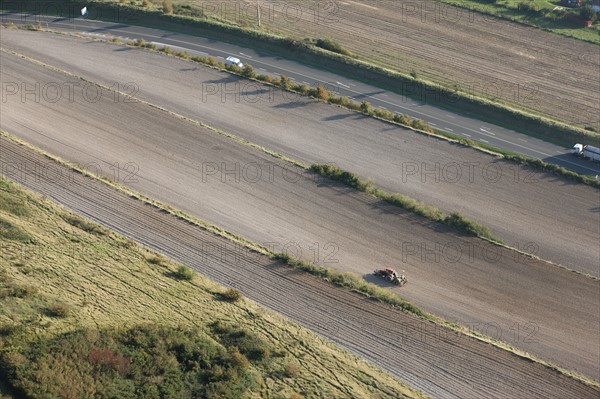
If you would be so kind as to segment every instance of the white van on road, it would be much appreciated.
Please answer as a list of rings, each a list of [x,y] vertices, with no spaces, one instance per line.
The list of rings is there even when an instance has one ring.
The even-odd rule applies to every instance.
[[[235,65],[239,67],[239,68],[243,68],[244,65],[243,64],[238,58],[231,56],[230,56],[226,58],[225,62],[225,66],[231,65]]]

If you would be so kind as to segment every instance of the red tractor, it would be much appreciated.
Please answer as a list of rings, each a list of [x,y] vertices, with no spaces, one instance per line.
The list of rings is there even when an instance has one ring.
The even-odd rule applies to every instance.
[[[405,285],[407,283],[407,279],[404,274],[399,274],[392,268],[386,268],[384,269],[377,269],[374,271],[374,275],[378,276],[396,285],[401,286]]]

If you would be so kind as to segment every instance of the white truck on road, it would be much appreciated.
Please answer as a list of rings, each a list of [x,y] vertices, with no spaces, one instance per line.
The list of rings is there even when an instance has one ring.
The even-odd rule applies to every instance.
[[[573,146],[572,151],[573,154],[581,157],[588,158],[592,160],[600,161],[600,148],[589,145],[583,145],[578,143]]]

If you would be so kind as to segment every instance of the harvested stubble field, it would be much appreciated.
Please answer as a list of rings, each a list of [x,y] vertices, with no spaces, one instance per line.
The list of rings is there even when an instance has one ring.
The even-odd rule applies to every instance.
[[[332,39],[361,59],[386,68],[406,73],[415,72],[416,76],[465,93],[500,101],[520,109],[557,119],[576,126],[600,128],[600,77],[597,71],[600,66],[600,52],[597,45],[588,43],[455,7],[432,0],[410,1],[378,0],[325,3],[311,0],[261,2],[263,29],[297,39],[322,38]],[[208,15],[246,26],[256,26],[256,2],[252,0],[233,0],[220,2],[193,0],[173,3],[191,3]]]
[[[36,345],[43,339],[56,338],[79,329],[127,328],[147,324],[197,330],[199,335],[210,334],[209,324],[217,321],[254,334],[268,344],[273,357],[269,362],[252,362],[251,369],[261,377],[252,397],[305,398],[321,397],[392,398],[421,398],[421,394],[400,383],[371,365],[306,329],[248,300],[231,303],[221,300],[218,294],[224,292],[225,288],[197,274],[189,281],[177,279],[177,264],[139,246],[130,240],[72,214],[54,203],[4,180],[0,180],[0,217],[28,235],[28,239],[19,241],[5,236],[2,228],[0,239],[0,357],[3,365],[20,366],[12,361],[30,345]],[[26,382],[26,393],[32,398],[42,390],[67,398],[75,386],[76,397],[84,397],[84,378],[70,373],[69,363],[61,371],[59,353],[51,353],[56,357],[54,375],[43,368],[30,371],[20,370],[32,379]],[[36,386],[35,380],[41,385],[49,375],[54,379],[48,386]],[[20,349],[9,345],[18,339],[25,345]],[[6,389],[5,382],[0,377],[0,398]],[[59,318],[47,309],[64,309]],[[24,290],[25,294],[16,295],[17,290]],[[12,383],[25,383],[17,378]],[[169,376],[156,376],[165,380]]]

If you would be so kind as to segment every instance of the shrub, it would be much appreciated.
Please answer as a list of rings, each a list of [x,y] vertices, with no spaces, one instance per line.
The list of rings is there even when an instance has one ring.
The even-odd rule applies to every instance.
[[[272,81],[270,76],[265,74],[261,74],[256,77],[259,81],[270,83]]]
[[[55,304],[48,306],[46,310],[48,315],[52,317],[66,318],[67,317],[72,313],[72,308],[70,305],[60,302],[55,303]]]
[[[488,229],[486,227],[479,224],[455,212],[454,212],[448,216],[444,219],[444,223],[451,226],[458,228],[458,229],[476,236],[493,240],[495,240]]]
[[[293,378],[297,376],[300,372],[300,369],[296,362],[289,362],[284,365],[284,372],[285,376],[289,378]]]
[[[393,120],[394,116],[394,114],[390,111],[383,109],[377,108],[373,110],[374,115],[382,119],[389,120]]]
[[[283,75],[280,75],[279,84],[281,88],[288,90],[291,88],[292,84],[290,78],[285,75],[281,74]]]
[[[25,242],[26,243],[32,241],[32,238],[28,233],[14,225],[8,221],[0,217],[0,238],[2,238],[13,241]]]
[[[269,359],[271,356],[271,348],[269,344],[254,333],[253,332],[217,321],[209,325],[213,331],[218,337],[222,344],[230,348],[236,348],[251,361],[263,361]]]
[[[87,356],[87,361],[94,366],[107,370],[116,370],[120,375],[125,376],[129,373],[130,367],[130,359],[118,354],[107,348],[93,348]]]
[[[91,234],[102,235],[108,235],[108,230],[95,223],[86,220],[76,215],[73,214],[69,214],[62,217],[69,224],[86,232]]]
[[[415,70],[411,70],[410,75],[413,79],[418,79],[418,74]]]
[[[351,172],[345,171],[335,166],[327,164],[312,164],[309,169],[314,172],[332,179],[333,180],[339,181],[353,188],[355,188],[361,191],[365,191],[371,184],[368,182],[363,182],[358,175]]]
[[[310,90],[309,86],[305,84],[297,84],[293,86],[292,89],[293,90],[299,93],[306,95]]]
[[[335,41],[331,39],[318,39],[317,38],[316,43],[317,46],[326,50],[345,55],[348,56],[352,56],[351,52],[343,48],[340,44]]]
[[[189,53],[188,55],[187,51],[180,51],[175,54],[175,55],[183,59],[189,59]]]
[[[580,8],[579,14],[580,18],[584,21],[592,21],[592,23],[596,21],[597,17],[597,13],[591,8],[590,4],[587,4]]]
[[[347,106],[350,109],[357,111],[361,110],[361,104],[358,103],[354,101],[350,101]]]
[[[241,74],[242,70],[241,68],[240,68],[236,65],[231,64],[226,66],[225,65],[225,69],[232,72],[236,74]]]
[[[330,92],[323,86],[322,85],[318,85],[316,88],[315,97],[322,100],[326,101],[328,100],[330,96]]]
[[[161,50],[162,51],[167,54],[170,54],[172,51],[170,47],[165,45],[165,46],[162,47]]]
[[[245,64],[241,72],[242,76],[246,77],[247,78],[255,78],[257,75],[254,69],[251,65],[247,64]]]
[[[34,296],[38,291],[37,287],[29,286],[18,286],[14,285],[16,286],[11,286],[3,288],[0,288],[0,298],[12,297],[19,298],[25,298]]]
[[[403,125],[410,126],[412,121],[410,116],[403,114],[399,115],[397,114],[393,116],[393,121]]]
[[[171,1],[163,1],[162,4],[163,13],[170,15],[173,14],[173,6]]]
[[[225,300],[229,302],[235,302],[239,301],[242,297],[242,294],[237,290],[233,288],[229,288],[224,292],[219,294],[220,297]]]
[[[230,354],[232,363],[234,367],[242,369],[248,369],[251,365],[249,361],[246,356],[239,352],[240,351],[236,348],[231,348],[229,352]]]
[[[135,40],[134,45],[139,47],[143,47],[145,44],[145,40],[143,38],[139,38]]]
[[[194,276],[194,272],[189,268],[185,266],[181,265],[180,264],[174,274],[177,279],[181,280],[190,281],[192,280]]]
[[[156,265],[162,265],[166,262],[166,258],[165,258],[161,255],[153,255],[153,256],[146,258],[146,261],[151,264]]]
[[[122,42],[120,38],[119,37],[115,37],[111,39],[112,42],[116,44],[121,44]]]
[[[433,131],[432,130],[428,124],[424,121],[421,119],[414,119],[413,121],[412,119],[411,126],[415,129],[429,132]]]
[[[363,100],[360,105],[360,109],[363,113],[370,114],[372,110],[371,104],[368,101],[364,100]]]
[[[141,7],[147,8],[149,7],[151,3],[150,2],[149,0],[143,0],[141,5],[143,6]]]
[[[346,96],[339,96],[337,102],[338,104],[345,107],[349,107],[350,103],[350,101],[348,97]]]

